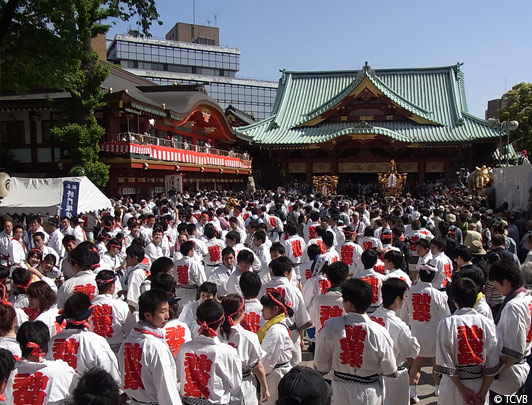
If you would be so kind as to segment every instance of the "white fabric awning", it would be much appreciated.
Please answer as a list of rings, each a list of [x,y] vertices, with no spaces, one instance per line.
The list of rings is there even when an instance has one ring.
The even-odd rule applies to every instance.
[[[0,215],[7,214],[38,214],[55,216],[60,214],[63,195],[63,183],[66,181],[79,182],[79,194],[77,207],[77,214],[98,210],[112,209],[112,202],[86,177],[41,178],[31,178],[11,177],[10,182],[10,189],[7,197],[0,201]]]

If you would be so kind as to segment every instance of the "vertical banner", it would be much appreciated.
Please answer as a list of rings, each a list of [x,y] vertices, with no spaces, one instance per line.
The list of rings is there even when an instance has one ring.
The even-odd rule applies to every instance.
[[[173,193],[179,193],[183,192],[183,175],[181,174],[176,174],[172,175],[166,175],[165,178],[165,186],[166,194]]]
[[[63,184],[63,190],[60,214],[62,218],[65,216],[69,218],[77,215],[78,207],[78,202],[80,182],[64,181]]]

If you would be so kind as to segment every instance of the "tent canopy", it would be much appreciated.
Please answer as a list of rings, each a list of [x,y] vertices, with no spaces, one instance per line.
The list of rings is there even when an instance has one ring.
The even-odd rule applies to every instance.
[[[7,214],[38,214],[55,216],[60,215],[63,196],[63,183],[67,181],[79,183],[79,192],[77,208],[77,214],[85,213],[96,210],[111,209],[112,205],[111,201],[86,177],[41,178],[31,178],[11,177],[10,188],[8,195],[4,199],[0,201],[0,215]]]

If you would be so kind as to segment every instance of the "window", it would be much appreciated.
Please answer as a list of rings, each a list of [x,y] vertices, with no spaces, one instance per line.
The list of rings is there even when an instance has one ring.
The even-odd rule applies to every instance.
[[[42,139],[43,143],[46,142],[50,142],[54,140],[53,134],[51,130],[51,122],[48,120],[43,120],[41,121],[42,135]]]
[[[24,143],[25,137],[24,121],[17,121],[12,120],[8,121],[4,121],[0,122],[0,142]]]

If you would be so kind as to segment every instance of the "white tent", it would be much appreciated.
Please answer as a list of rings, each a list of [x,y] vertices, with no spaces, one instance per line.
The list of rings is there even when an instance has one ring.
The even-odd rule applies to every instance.
[[[79,183],[79,191],[77,209],[73,214],[79,214],[96,210],[111,209],[112,205],[111,201],[86,177],[41,178],[31,178],[11,177],[9,193],[4,199],[0,200],[0,215],[7,214],[25,214],[60,215],[63,198],[64,182],[75,182]]]

